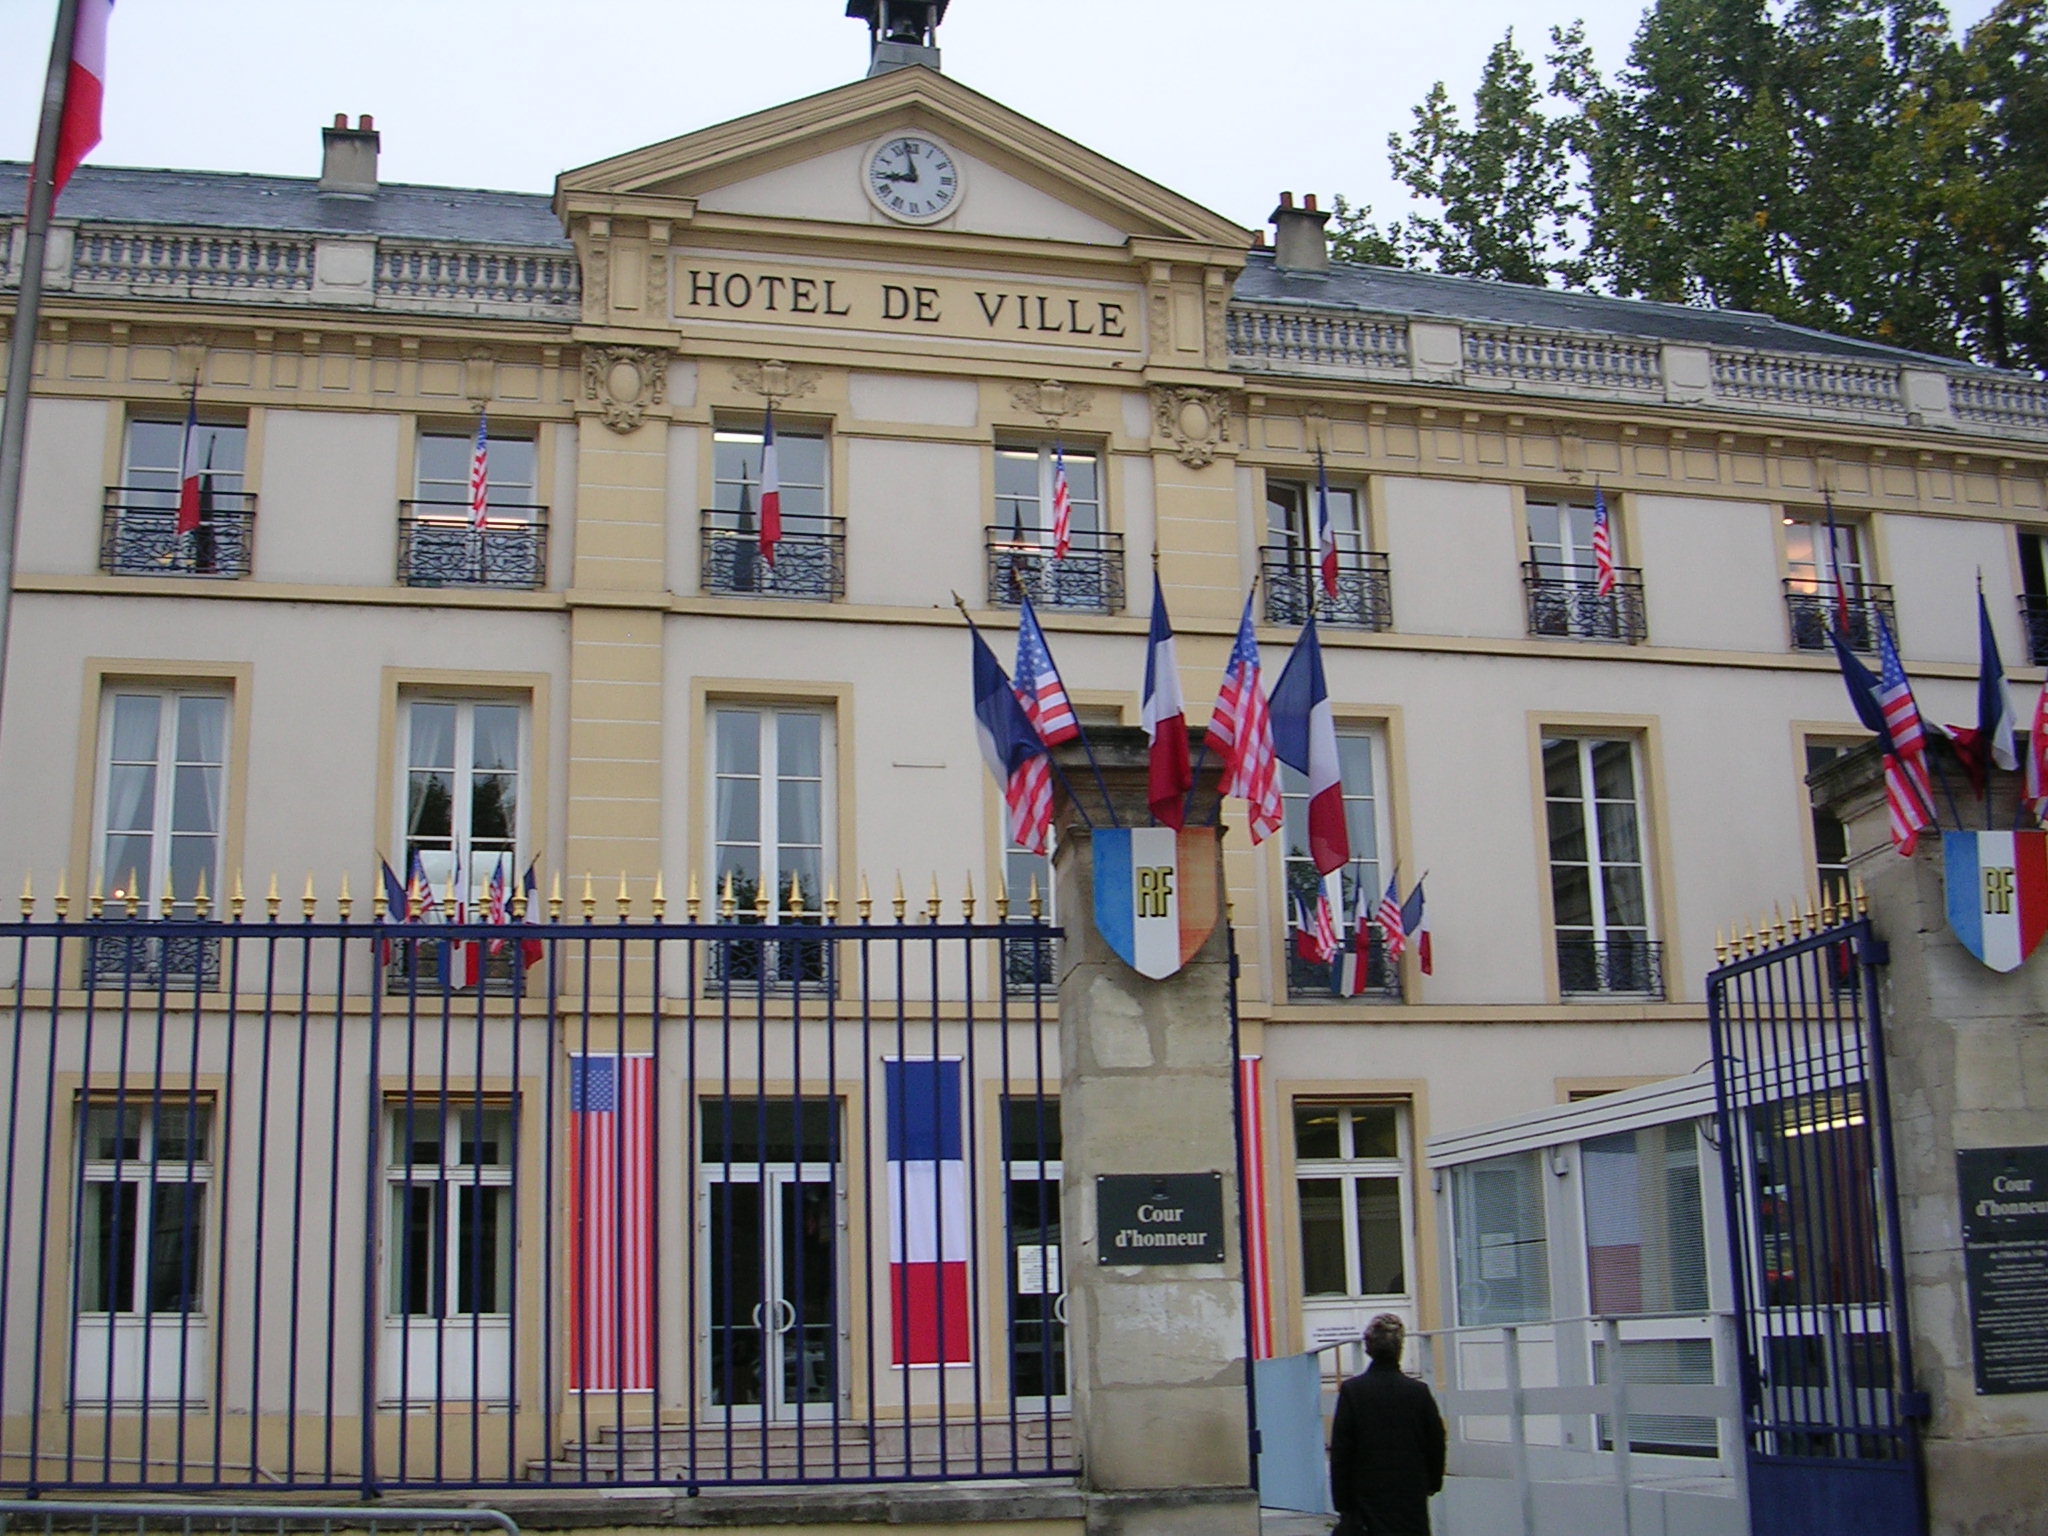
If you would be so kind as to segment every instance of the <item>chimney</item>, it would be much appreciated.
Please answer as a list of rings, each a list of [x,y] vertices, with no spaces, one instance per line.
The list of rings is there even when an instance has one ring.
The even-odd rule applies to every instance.
[[[906,67],[922,65],[938,72],[941,55],[936,43],[936,31],[950,0],[847,0],[846,16],[867,21],[872,42],[868,78]]]
[[[1325,275],[1329,269],[1328,245],[1324,227],[1331,214],[1318,209],[1315,194],[1306,194],[1301,208],[1295,207],[1292,192],[1281,192],[1278,205],[1269,217],[1275,228],[1275,265],[1283,271]]]
[[[322,194],[365,197],[374,195],[378,190],[377,163],[380,138],[369,115],[360,116],[354,129],[349,127],[346,114],[336,114],[333,125],[322,130],[324,150],[323,163],[318,189]]]

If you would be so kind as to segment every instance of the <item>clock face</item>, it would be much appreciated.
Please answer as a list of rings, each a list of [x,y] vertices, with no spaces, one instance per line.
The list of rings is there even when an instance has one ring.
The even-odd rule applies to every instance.
[[[932,139],[915,134],[899,134],[878,142],[869,153],[862,180],[870,200],[888,217],[906,223],[930,223],[949,215],[958,205],[962,190],[961,173],[950,151]]]

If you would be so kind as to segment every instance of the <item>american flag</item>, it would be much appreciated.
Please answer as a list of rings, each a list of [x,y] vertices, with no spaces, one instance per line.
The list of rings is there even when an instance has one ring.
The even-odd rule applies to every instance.
[[[1384,936],[1389,962],[1399,961],[1406,948],[1406,932],[1401,904],[1398,898],[1395,877],[1390,877],[1388,885],[1378,904],[1375,916]]]
[[[1319,892],[1315,905],[1311,908],[1304,898],[1297,901],[1298,928],[1296,934],[1296,952],[1300,958],[1311,964],[1328,965],[1336,957],[1339,947],[1333,914],[1327,892]]]
[[[1263,1101],[1261,1085],[1261,1056],[1241,1054],[1238,1060],[1240,1149],[1246,1228],[1245,1277],[1251,1336],[1251,1354],[1254,1359],[1272,1358],[1274,1351],[1270,1296],[1271,1280],[1267,1238],[1267,1199],[1263,1157]]]
[[[1900,661],[1887,623],[1877,615],[1881,664],[1876,697],[1892,747],[1885,757],[1885,777],[1893,843],[1903,855],[1913,853],[1919,831],[1934,826],[1933,797],[1926,756],[1925,733],[1909,681]]]
[[[478,427],[474,443],[469,476],[469,486],[473,528],[480,531],[488,525],[488,454],[487,413],[480,410]]]
[[[570,1259],[568,1314],[570,1325],[568,1385],[572,1391],[647,1391],[654,1387],[653,1206],[654,1136],[654,1062],[645,1054],[583,1054],[569,1057],[568,1203]]]
[[[1283,810],[1268,703],[1261,681],[1261,662],[1253,624],[1252,596],[1248,594],[1237,636],[1206,732],[1206,741],[1216,747],[1223,764],[1220,793],[1247,801],[1252,842],[1255,846],[1282,826]]]
[[[1334,528],[1329,509],[1327,480],[1323,455],[1319,448],[1317,455],[1317,508],[1316,525],[1317,557],[1320,569],[1322,586],[1326,596],[1334,598],[1337,594],[1338,559]]]
[[[1047,747],[1078,738],[1079,726],[1028,595],[1022,595],[1013,686],[1021,705]]]
[[[1617,576],[1608,510],[1603,490],[1596,485],[1594,501],[1594,520],[1591,542],[1596,571],[1597,594],[1603,597],[1611,595],[1616,588]]]
[[[1057,441],[1055,447],[1055,468],[1053,490],[1053,527],[1054,559],[1064,559],[1069,553],[1071,537],[1071,493],[1064,465],[1063,448]]]

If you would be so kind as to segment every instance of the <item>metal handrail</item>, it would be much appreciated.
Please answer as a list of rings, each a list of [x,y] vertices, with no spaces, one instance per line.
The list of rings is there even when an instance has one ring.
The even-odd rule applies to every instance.
[[[491,503],[483,527],[475,527],[469,507],[460,503],[414,499],[400,502],[397,573],[400,584],[412,587],[479,587],[536,589],[545,584],[547,565],[547,506],[536,504]]]

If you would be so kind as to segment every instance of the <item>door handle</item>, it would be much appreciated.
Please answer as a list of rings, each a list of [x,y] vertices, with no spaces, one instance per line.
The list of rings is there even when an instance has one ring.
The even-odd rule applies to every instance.
[[[1068,1295],[1067,1291],[1061,1291],[1056,1297],[1052,1310],[1055,1320],[1063,1326],[1067,1324],[1067,1303]]]
[[[763,1303],[757,1303],[752,1308],[750,1320],[750,1325],[757,1330],[763,1327]]]
[[[796,1326],[797,1312],[792,1302],[785,1298],[776,1298],[777,1318],[776,1330],[778,1334],[786,1333]]]

